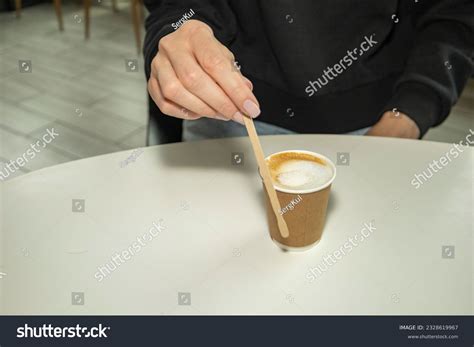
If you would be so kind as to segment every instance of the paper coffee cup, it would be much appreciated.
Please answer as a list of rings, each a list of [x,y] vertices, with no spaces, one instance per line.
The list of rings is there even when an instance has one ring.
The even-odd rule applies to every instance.
[[[269,229],[272,240],[282,249],[292,251],[303,251],[308,249],[317,244],[321,238],[324,227],[331,186],[336,176],[336,168],[332,161],[320,154],[308,151],[300,150],[289,150],[275,153],[266,158],[267,163],[272,157],[286,153],[301,153],[317,158],[322,165],[327,165],[332,171],[331,177],[317,186],[303,190],[283,188],[273,182],[281,208],[280,212],[285,220],[289,230],[289,237],[283,238],[280,233],[276,217],[273,211],[268,194],[264,188],[266,210]]]

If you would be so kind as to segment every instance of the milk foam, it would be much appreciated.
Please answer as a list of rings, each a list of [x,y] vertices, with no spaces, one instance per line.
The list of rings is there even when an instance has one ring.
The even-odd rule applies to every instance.
[[[283,188],[288,189],[302,190],[305,189],[314,189],[323,185],[330,181],[333,175],[332,169],[330,166],[311,161],[297,159],[293,160],[288,160],[279,165],[275,173],[277,184]]]

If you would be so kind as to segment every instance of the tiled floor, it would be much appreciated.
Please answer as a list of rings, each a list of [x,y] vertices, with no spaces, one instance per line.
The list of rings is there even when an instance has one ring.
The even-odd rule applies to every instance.
[[[41,138],[48,128],[53,128],[61,135],[11,177],[44,167],[72,160],[141,146],[145,145],[147,110],[146,83],[143,71],[142,57],[137,55],[129,8],[129,1],[119,2],[119,13],[114,13],[106,2],[102,1],[100,6],[93,6],[91,13],[91,37],[89,41],[84,41],[84,33],[82,5],[66,2],[63,7],[65,32],[59,32],[53,7],[49,3],[23,9],[21,19],[16,19],[13,13],[0,13],[0,112],[0,170],[6,162],[23,154],[36,139]],[[126,72],[125,59],[138,59],[138,72]],[[19,73],[19,60],[31,60],[32,73]]]
[[[114,13],[108,3],[103,0],[100,6],[96,4],[91,11],[91,37],[89,41],[84,41],[83,12],[79,3],[65,2],[63,9],[65,32],[59,32],[53,7],[49,3],[24,9],[21,19],[16,19],[13,13],[0,13],[0,171],[3,165],[23,154],[36,139],[41,138],[48,128],[53,128],[61,135],[10,178],[41,168],[76,159],[143,146],[145,142],[147,111],[146,82],[144,77],[142,57],[137,55],[129,9],[129,1],[119,2],[119,13]],[[460,101],[446,122],[441,126],[429,132],[425,139],[434,141],[457,142],[465,138],[470,128],[474,128],[474,84],[472,80]],[[126,72],[125,59],[138,59],[138,72]],[[19,60],[31,61],[32,73],[19,73]]]

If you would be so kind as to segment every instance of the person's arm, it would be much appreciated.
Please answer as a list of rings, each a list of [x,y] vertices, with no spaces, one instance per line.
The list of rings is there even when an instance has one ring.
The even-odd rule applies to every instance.
[[[252,92],[252,84],[235,68],[233,55],[226,46],[233,38],[237,29],[236,21],[227,1],[173,1],[173,2],[164,1],[150,2],[148,7],[150,14],[146,22],[147,33],[144,51],[149,93],[162,113],[173,117],[190,120],[206,117],[224,120],[233,120],[243,123],[243,112],[255,118],[260,112],[257,100]]]
[[[414,138],[423,136],[430,127],[437,125],[446,119],[452,107],[456,102],[473,70],[474,34],[474,0],[431,0],[429,1],[419,1],[415,6],[419,6],[416,24],[416,40],[402,76],[397,83],[393,97],[387,105],[384,114],[379,122],[369,131],[368,135],[409,137]],[[398,111],[399,115],[395,116]]]

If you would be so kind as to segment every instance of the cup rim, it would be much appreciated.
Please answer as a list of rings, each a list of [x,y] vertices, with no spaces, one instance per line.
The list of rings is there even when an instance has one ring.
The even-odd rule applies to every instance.
[[[315,188],[299,190],[295,189],[289,189],[278,187],[274,184],[273,185],[274,189],[280,192],[292,194],[307,194],[317,192],[322,190],[326,188],[331,185],[334,180],[336,176],[336,167],[332,161],[327,157],[319,153],[314,152],[306,150],[286,150],[282,151],[276,152],[265,157],[265,162],[270,158],[275,155],[292,152],[293,153],[302,153],[309,154],[324,160],[325,162],[329,164],[333,172],[332,178],[322,185]],[[260,168],[258,171],[261,178]]]

